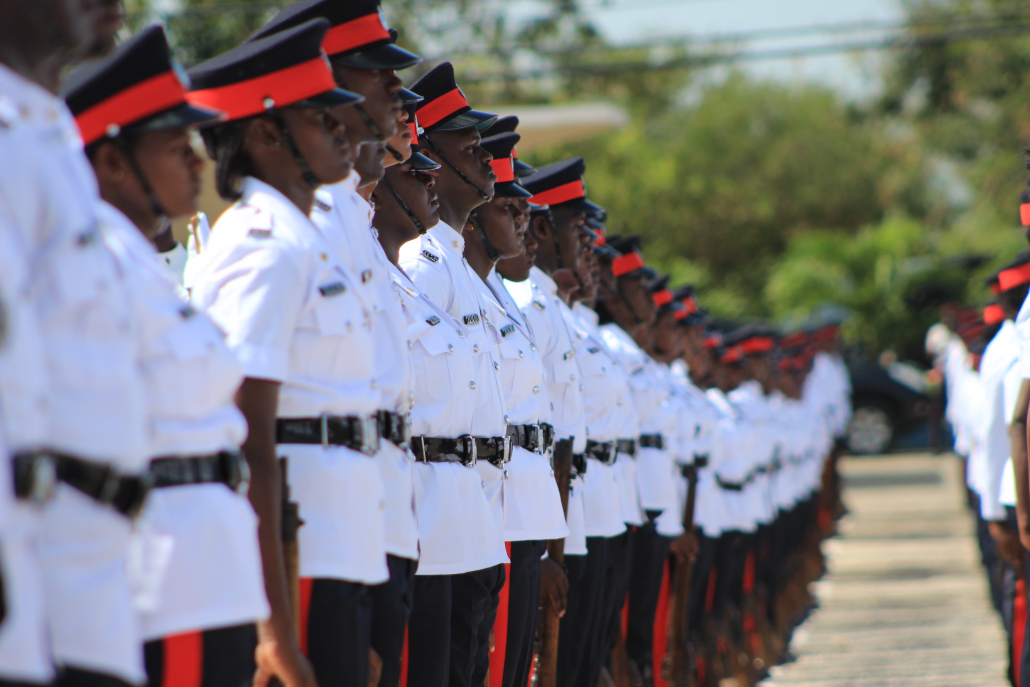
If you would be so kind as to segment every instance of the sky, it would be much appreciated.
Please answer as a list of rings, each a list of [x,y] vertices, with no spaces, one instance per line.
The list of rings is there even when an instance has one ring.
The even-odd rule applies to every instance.
[[[713,36],[803,27],[865,23],[879,24],[880,27],[842,32],[812,31],[799,34],[764,37],[741,44],[721,46],[747,50],[771,50],[818,46],[876,39],[887,35],[881,25],[899,23],[905,18],[900,0],[581,0],[581,7],[605,35],[615,43],[640,43],[665,37],[691,37],[697,40],[709,39]],[[848,98],[861,99],[878,93],[879,83],[877,76],[879,52],[864,52],[757,61],[742,63],[743,68],[759,76],[789,81],[813,81],[839,89]],[[512,0],[513,15],[521,11],[532,11],[530,0]]]

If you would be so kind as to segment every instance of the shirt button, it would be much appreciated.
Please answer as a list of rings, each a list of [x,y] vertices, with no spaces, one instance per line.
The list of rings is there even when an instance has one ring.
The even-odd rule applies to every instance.
[[[621,406],[623,403],[622,399],[621,398],[617,400],[616,404],[617,406]]]
[[[495,370],[499,370],[499,362],[498,364],[495,360],[494,365]]]
[[[575,374],[571,374],[573,375],[570,375],[570,381],[575,381],[576,377]]]
[[[539,386],[534,386],[532,390],[532,391],[534,394],[538,394],[540,389],[539,390]]]
[[[411,341],[409,339],[407,342],[407,345],[410,351],[413,347],[413,345]]]
[[[469,385],[471,390],[472,389],[475,390],[476,388],[476,384],[474,381],[470,381]]]
[[[531,348],[532,351],[536,351],[537,349],[538,348],[534,345],[536,344],[531,344],[530,348]]]
[[[455,241],[453,243],[453,247],[455,248],[459,248],[459,242]]]
[[[506,470],[503,471],[503,476],[504,480],[508,480],[509,478],[508,471]]]
[[[473,353],[478,353],[479,351],[479,349],[478,344],[477,344],[473,346]]]
[[[521,350],[519,350],[518,355],[519,353],[519,358],[524,358],[524,352]]]
[[[370,383],[370,387],[373,389],[376,389],[378,385],[377,380],[373,378]]]
[[[320,255],[321,260],[326,261],[327,261],[328,258],[326,253],[322,252]]]
[[[510,417],[507,415],[505,415],[505,422],[506,424],[510,424]]]
[[[551,470],[550,472],[550,476],[553,477],[555,476],[554,470]]]
[[[461,331],[458,332],[459,338],[464,338],[464,333]]]
[[[449,352],[453,352],[455,350],[453,344],[448,344],[448,350]]]

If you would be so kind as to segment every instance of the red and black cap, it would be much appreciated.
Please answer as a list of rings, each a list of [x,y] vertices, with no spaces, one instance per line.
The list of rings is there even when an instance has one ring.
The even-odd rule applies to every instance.
[[[193,88],[188,97],[191,103],[218,109],[226,113],[228,120],[235,120],[257,115],[269,110],[288,107],[336,107],[356,104],[364,100],[362,96],[337,87],[321,44],[329,23],[327,19],[316,19],[267,37],[247,42],[190,70]]]
[[[453,65],[449,62],[443,62],[410,87],[414,91],[425,99],[418,103],[416,111],[420,125],[426,133],[464,130],[474,127],[481,132],[491,126],[497,119],[496,115],[476,111],[471,108],[464,94],[456,83]]]
[[[707,320],[707,315],[705,311],[699,307],[697,299],[696,288],[692,285],[685,285],[673,290],[673,298],[684,306],[683,315],[679,318],[683,324],[688,325],[704,324]]]
[[[330,26],[323,40],[322,47],[332,61],[352,68],[372,70],[379,69],[402,69],[413,66],[422,61],[420,57],[395,45],[396,35],[387,26],[379,0],[301,0],[282,11],[252,36],[249,40],[264,38],[317,18],[324,18],[330,21]]]
[[[582,178],[585,172],[585,164],[582,157],[576,157],[538,168],[530,175],[522,179],[523,186],[533,194],[530,202],[535,205],[566,208],[590,212],[598,206],[586,200],[586,191]]]
[[[505,133],[514,133],[519,123],[518,117],[514,116],[499,117],[492,125],[481,131],[483,138],[494,136]],[[514,162],[514,168],[516,176],[520,178],[530,175],[534,172],[534,168],[518,159],[517,151],[513,150],[512,155]]]
[[[1004,311],[1001,305],[997,303],[991,303],[984,308],[982,317],[983,317],[984,324],[989,326],[1003,322],[1006,318]]]
[[[1030,283],[1030,253],[1023,252],[1013,261],[1001,269],[997,274],[999,291],[1004,292],[1021,286]]]
[[[508,198],[528,198],[532,195],[519,184],[514,167],[514,149],[521,137],[516,133],[502,133],[482,139],[481,146],[494,157],[490,165],[497,177],[494,188],[494,196]]]
[[[69,78],[64,95],[69,108],[75,117],[85,144],[89,145],[103,138],[116,138],[124,130],[140,131],[168,129],[219,121],[223,114],[217,110],[193,105],[187,101],[189,77],[172,56],[164,29],[158,24],[145,29],[122,45],[104,61],[77,71]]]
[[[686,310],[682,303],[676,300],[672,291],[667,287],[670,280],[670,275],[660,275],[649,282],[648,287],[651,292],[653,302],[657,309],[659,314],[663,314],[670,311],[674,313],[676,319],[680,319],[685,316]]]
[[[647,277],[646,264],[640,250],[641,237],[637,234],[625,237],[619,236],[608,236],[606,244],[620,255],[612,261],[612,272],[615,277]]]
[[[418,126],[415,112],[416,102],[404,103],[404,108],[407,113],[406,126],[408,126],[412,137],[411,147],[412,151],[411,155],[404,163],[411,164],[414,169],[420,171],[434,171],[440,169],[441,165],[420,152],[418,143],[420,130]]]
[[[1030,227],[1030,189],[1023,189],[1020,194],[1020,210],[1021,224],[1026,227]]]
[[[764,324],[747,324],[727,334],[724,341],[727,346],[734,345],[739,346],[745,356],[763,355],[772,352],[776,347],[776,331]]]

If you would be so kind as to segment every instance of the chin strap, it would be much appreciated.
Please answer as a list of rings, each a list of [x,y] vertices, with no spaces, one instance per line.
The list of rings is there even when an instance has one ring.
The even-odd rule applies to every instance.
[[[626,296],[617,276],[615,279],[615,293],[629,311],[635,322],[638,325],[642,324],[644,321],[639,315]]]
[[[267,113],[278,127],[300,171],[305,182],[312,188],[317,188],[322,184],[314,174],[299,149],[292,134],[286,124],[280,113],[276,110],[269,110]]]
[[[556,230],[557,224],[549,206],[547,209],[542,211],[545,215],[551,231],[557,270],[564,269],[564,261]],[[586,287],[577,270],[571,270],[577,281],[579,290],[582,294],[586,292]]]
[[[391,145],[387,143],[385,145],[386,149],[391,155],[398,163],[404,163],[405,159],[402,154],[398,151]]]
[[[499,255],[486,233],[481,221],[477,213],[474,211],[470,214],[469,219],[477,231],[481,239],[489,258],[495,263],[499,260]]]
[[[125,158],[144,191],[147,195],[152,211],[158,219],[159,223],[165,224],[168,220],[168,213],[157,197],[151,184],[139,165],[137,160],[131,149],[127,137],[120,135],[113,139]]]
[[[420,235],[426,234],[428,230],[413,212],[392,184],[383,177],[378,184],[384,184],[391,193],[401,208],[407,215],[409,219],[417,229]]]
[[[483,201],[489,202],[493,198],[481,189],[446,156],[440,150],[432,141],[428,133],[423,135],[420,140],[424,141],[428,146],[458,177],[475,191]]]

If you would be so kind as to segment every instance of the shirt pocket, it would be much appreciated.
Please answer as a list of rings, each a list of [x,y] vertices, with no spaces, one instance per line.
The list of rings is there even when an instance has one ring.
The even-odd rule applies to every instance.
[[[79,234],[73,241],[72,245],[64,246],[56,260],[57,268],[54,272],[58,296],[62,304],[83,304],[97,297],[103,292],[111,289],[117,279],[114,258],[103,245],[101,236],[98,230],[92,229]]]
[[[346,336],[355,332],[365,321],[364,310],[360,300],[349,282],[339,270],[330,270],[319,275],[314,296],[314,313],[319,333],[326,336]]]
[[[579,384],[581,373],[576,358],[571,357],[568,359],[560,359],[553,364],[551,369],[552,377],[552,383],[557,384]]]
[[[540,384],[539,370],[535,376],[531,365],[527,365],[530,348],[528,343],[520,334],[516,333],[500,339],[499,348],[501,357],[500,368],[502,387],[508,400],[521,398],[534,385]]]
[[[431,398],[437,401],[447,401],[452,398],[454,391],[452,376],[456,371],[458,366],[453,363],[451,357],[459,350],[453,341],[457,336],[455,332],[441,323],[427,328],[419,335],[415,345],[423,349],[424,354],[412,356],[416,372],[416,383],[423,386],[423,391]]]

